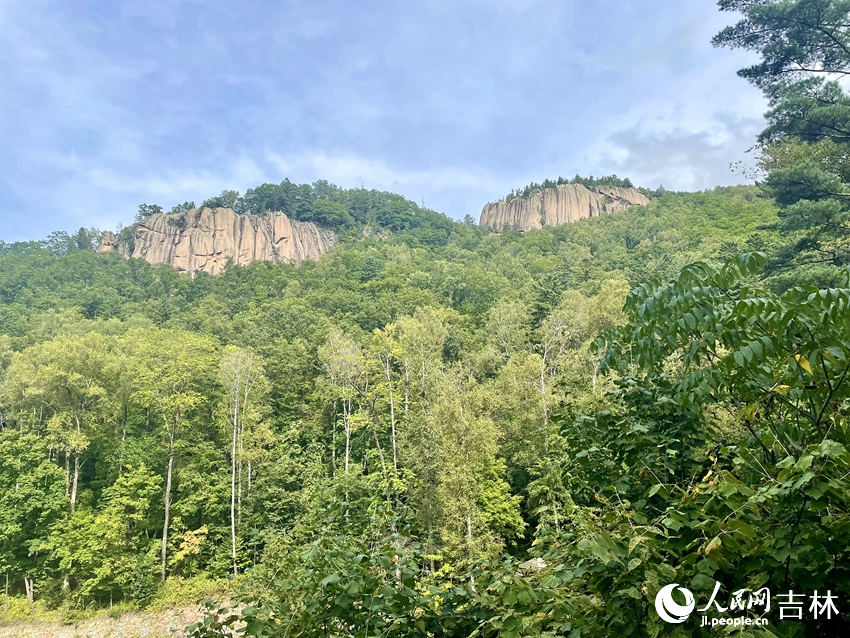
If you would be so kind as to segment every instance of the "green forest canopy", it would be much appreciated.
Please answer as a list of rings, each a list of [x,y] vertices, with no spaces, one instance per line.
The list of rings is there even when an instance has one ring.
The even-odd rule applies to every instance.
[[[391,623],[397,635],[467,635],[489,617],[488,633],[524,626],[530,633],[565,627],[565,615],[587,619],[566,624],[592,636],[597,628],[652,624],[641,588],[675,564],[682,549],[662,531],[688,521],[692,544],[706,533],[699,513],[665,514],[695,475],[711,472],[755,485],[734,460],[764,445],[703,401],[726,395],[721,367],[708,368],[709,394],[675,384],[647,358],[645,373],[599,369],[592,341],[607,330],[614,353],[645,320],[674,330],[696,310],[660,305],[647,316],[639,295],[621,310],[627,292],[652,277],[669,280],[694,260],[708,263],[679,284],[740,290],[734,268],[714,277],[711,270],[745,250],[774,252],[784,246],[772,202],[747,186],[692,193],[664,193],[645,207],[528,233],[489,234],[469,224],[450,222],[442,235],[423,225],[382,237],[353,234],[316,263],[228,267],[221,276],[189,276],[115,254],[32,245],[0,256],[0,447],[0,568],[10,575],[10,593],[71,615],[115,603],[140,608],[157,604],[176,582],[191,594],[214,587],[246,587],[244,619],[268,628],[269,614],[291,620],[280,632],[323,632],[325,624]],[[498,564],[531,556],[572,567],[541,590]],[[725,572],[702,561],[689,566],[688,581],[698,593]],[[582,607],[583,588],[609,592],[614,578],[622,592],[602,611]],[[793,344],[765,346],[747,359],[784,366],[776,348],[798,349],[811,362],[818,356]],[[783,519],[763,519],[756,509],[734,520],[758,529],[782,529]],[[643,567],[629,571],[593,556],[624,552]],[[382,606],[367,612],[344,601],[381,592]],[[611,547],[564,544],[568,538],[610,538]],[[787,272],[766,278],[774,296],[788,288]],[[628,551],[633,523],[652,544]],[[717,313],[728,312],[721,292],[703,301]],[[535,599],[552,597],[551,614],[541,617]],[[728,510],[711,518],[721,539]],[[617,488],[627,513],[605,501]],[[757,259],[741,266],[748,277],[765,264]],[[211,616],[195,633],[208,636],[217,621]],[[759,462],[780,464],[783,457],[770,450]],[[825,338],[840,348],[841,324]],[[804,544],[794,561],[812,562]],[[727,449],[713,461],[702,450]],[[395,622],[419,616],[417,628]],[[639,382],[649,395],[628,390]],[[608,567],[585,576],[589,565]],[[691,330],[671,338],[693,340]]]
[[[219,577],[251,566],[270,544],[323,516],[341,489],[367,503],[391,493],[429,533],[435,564],[461,570],[466,559],[493,556],[498,547],[523,557],[540,514],[527,488],[552,436],[556,438],[569,384],[579,384],[592,367],[587,345],[597,333],[622,321],[619,307],[628,288],[654,272],[669,275],[696,258],[719,260],[740,250],[739,238],[760,249],[776,241],[773,232],[757,230],[774,219],[774,208],[750,186],[691,194],[667,194],[645,208],[533,233],[491,235],[461,222],[399,230],[389,238],[348,238],[327,256],[299,267],[264,263],[228,268],[223,275],[190,277],[137,260],[90,252],[91,239],[72,244],[9,245],[0,259],[0,363],[4,379],[0,411],[8,465],[4,465],[2,568],[13,576],[11,589],[53,605],[89,606],[120,600],[145,604],[164,576]],[[451,430],[451,406],[470,400],[476,406],[470,427],[481,428],[469,467],[448,467]],[[234,427],[222,361],[253,360],[256,379]],[[458,488],[448,478],[470,483],[466,517],[454,510]],[[170,474],[168,541],[164,554],[165,488]],[[538,417],[549,423],[533,438],[527,432]],[[452,391],[459,374],[468,380],[461,397]],[[542,369],[547,380],[539,390],[528,384]],[[38,478],[21,491],[20,472]],[[231,517],[232,483],[239,497]],[[461,532],[474,522],[471,541]],[[234,562],[231,533],[234,520],[236,555]],[[695,228],[687,237],[676,228]],[[440,453],[425,459],[424,449]]]
[[[0,246],[0,572],[9,575],[12,598],[71,613],[115,603],[141,608],[157,605],[173,582],[200,592],[200,583],[227,577],[237,608],[215,608],[190,631],[195,638],[218,636],[660,636],[699,635],[694,616],[684,628],[659,621],[653,599],[664,584],[680,582],[704,602],[718,584],[725,600],[738,588],[833,592],[841,610],[850,596],[848,537],[850,533],[850,302],[847,152],[850,110],[844,89],[819,75],[850,72],[849,2],[841,0],[720,0],[720,8],[740,12],[741,22],[717,35],[716,44],[754,50],[762,60],[741,74],[767,93],[772,109],[757,151],[764,184],[694,193],[660,193],[648,206],[533,232],[492,234],[446,218],[399,226],[388,238],[349,233],[328,255],[300,267],[262,263],[194,277],[86,249],[86,233],[49,244]],[[743,636],[818,636],[846,634],[847,616],[781,622],[772,604],[770,628],[740,628]],[[517,566],[529,556],[547,565],[533,574]]]
[[[452,223],[448,217],[419,205],[397,194],[362,188],[343,189],[322,179],[311,184],[296,184],[285,178],[280,184],[267,183],[248,189],[243,196],[232,190],[225,190],[219,195],[203,201],[200,207],[217,208],[230,208],[241,214],[260,214],[270,211],[283,212],[293,220],[313,222],[325,226],[340,229],[369,225],[395,231],[410,230],[427,225],[433,232],[445,231]],[[153,214],[165,212],[160,205],[141,204],[136,218],[137,222]],[[196,208],[195,202],[187,201],[172,208],[169,213],[180,213]]]
[[[554,180],[546,179],[541,183],[537,183],[533,182],[520,189],[514,189],[509,194],[504,197],[504,201],[508,202],[518,198],[528,197],[533,191],[552,188],[565,184],[579,184],[587,187],[602,186],[612,186],[626,188],[634,188],[633,184],[629,178],[620,178],[616,175],[605,176],[596,178],[592,175],[586,178],[577,175],[571,179],[560,177]]]

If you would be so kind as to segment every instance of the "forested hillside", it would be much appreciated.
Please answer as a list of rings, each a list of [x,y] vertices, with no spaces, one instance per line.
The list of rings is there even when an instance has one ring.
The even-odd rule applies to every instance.
[[[835,509],[846,488],[845,422],[848,296],[840,265],[784,268],[789,235],[777,230],[777,208],[754,186],[695,193],[660,193],[648,206],[528,233],[489,234],[468,223],[450,223],[441,236],[422,225],[388,234],[353,232],[316,263],[228,267],[223,274],[190,276],[88,248],[85,231],[40,243],[6,244],[0,262],[0,447],[0,554],[11,613],[74,617],[101,609],[159,609],[209,596],[251,603],[237,612],[214,609],[191,633],[203,638],[244,626],[249,635],[360,635],[368,626],[392,636],[541,635],[619,635],[632,629],[667,630],[649,611],[656,589],[674,577],[702,596],[717,581],[760,584],[807,583],[842,593],[844,515]],[[843,289],[795,288],[792,281],[825,277]],[[517,565],[535,556],[544,570]],[[800,540],[787,541],[788,530],[800,529]]]
[[[628,289],[651,275],[669,276],[697,258],[718,262],[746,247],[765,248],[773,242],[774,207],[751,186],[697,193],[667,193],[647,207],[532,233],[491,235],[462,222],[439,228],[394,226],[396,232],[383,238],[352,235],[317,263],[231,267],[223,275],[190,277],[113,254],[94,254],[83,240],[56,249],[54,242],[5,245],[0,262],[0,365],[2,370],[0,508],[2,573],[9,575],[9,591],[51,607],[90,608],[118,603],[145,606],[169,577],[216,579],[249,571],[274,547],[311,543],[317,530],[362,534],[387,517],[422,537],[417,546],[435,572],[454,579],[473,561],[510,555],[526,559],[536,527],[559,512],[548,474],[568,444],[562,432],[564,418],[603,404],[611,381],[602,379],[587,345],[600,333],[624,322],[622,307]]]
[[[397,195],[316,185],[264,185],[241,196],[225,190],[218,201],[252,214],[276,207],[341,229],[341,242],[316,262],[230,266],[220,275],[191,277],[138,260],[91,252],[97,232],[55,233],[43,242],[0,244],[0,573],[5,579],[4,615],[57,613],[68,619],[100,609],[153,609],[210,596],[205,617],[187,630],[190,636],[366,638],[709,636],[689,602],[673,620],[663,620],[655,599],[663,587],[685,587],[705,608],[771,624],[726,626],[720,631],[753,638],[846,635],[850,594],[850,251],[850,177],[846,162],[850,131],[850,98],[835,78],[850,74],[850,4],[840,0],[720,0],[720,10],[739,12],[740,22],[717,35],[715,45],[753,50],[761,60],[740,72],[769,98],[768,126],[756,145],[758,184],[696,193],[649,192],[650,205],[530,232],[493,234],[427,210]],[[775,603],[793,592],[806,596],[806,614],[790,620]],[[818,594],[838,603],[832,617],[817,606]],[[141,216],[161,209],[143,204]]]
[[[296,184],[285,178],[280,184],[264,183],[241,194],[237,191],[224,190],[217,196],[206,199],[200,204],[200,208],[229,208],[240,214],[256,215],[270,211],[281,212],[293,220],[308,222],[331,228],[342,234],[354,235],[365,227],[392,232],[402,231],[427,243],[444,242],[448,236],[452,222],[444,215],[419,205],[397,194],[362,188],[344,189],[322,179],[311,184]],[[141,204],[135,221],[139,222],[153,214],[166,212],[161,206],[153,204]],[[197,208],[193,200],[171,207],[168,213],[181,213]],[[132,243],[133,225],[119,233],[119,239]]]

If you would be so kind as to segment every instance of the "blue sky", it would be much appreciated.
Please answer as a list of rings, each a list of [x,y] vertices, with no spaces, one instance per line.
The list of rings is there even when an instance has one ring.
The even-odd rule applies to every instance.
[[[264,181],[327,179],[345,187],[361,186],[394,191],[456,218],[479,214],[483,204],[529,182],[560,175],[617,173],[643,185],[692,190],[744,181],[729,169],[730,162],[747,158],[766,107],[760,94],[734,73],[752,59],[745,53],[711,48],[710,37],[736,16],[719,13],[713,0],[348,0],[229,0],[0,0],[0,240],[39,239],[52,230],[94,226],[106,230],[130,223],[139,203],[157,203],[167,208],[185,200],[200,201],[228,187],[243,191]]]

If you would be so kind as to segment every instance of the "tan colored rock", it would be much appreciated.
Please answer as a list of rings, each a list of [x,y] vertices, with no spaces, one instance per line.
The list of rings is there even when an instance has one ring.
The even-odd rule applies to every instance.
[[[596,217],[605,213],[622,211],[634,206],[641,206],[649,203],[648,198],[636,189],[608,186],[586,187],[580,184],[563,184],[556,187],[534,190],[526,197],[486,204],[482,211],[479,225],[498,232],[506,228],[525,232],[529,230],[545,226],[569,223],[588,217]]]
[[[167,265],[192,274],[197,272],[220,273],[230,258],[237,265],[247,265],[257,261],[300,264],[303,260],[316,260],[337,243],[337,235],[333,230],[321,228],[312,223],[291,220],[282,212],[272,212],[256,215],[242,215],[225,208],[202,208],[174,214],[154,214],[142,220],[136,228],[132,257],[143,259],[154,265]]]
[[[515,573],[515,576],[522,577],[533,574],[534,572],[538,572],[544,569],[548,566],[542,558],[537,557],[520,563]]]
[[[120,243],[115,233],[109,231],[105,231],[102,237],[100,245],[95,248],[95,252],[100,253],[118,252],[127,258],[129,255],[129,251],[127,246]]]

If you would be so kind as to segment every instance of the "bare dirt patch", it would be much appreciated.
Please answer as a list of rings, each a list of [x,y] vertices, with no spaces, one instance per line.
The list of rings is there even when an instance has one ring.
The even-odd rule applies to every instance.
[[[17,622],[0,624],[0,638],[180,638],[185,636],[183,629],[200,619],[202,615],[200,607],[195,606],[182,609],[156,613],[130,612],[123,614],[118,619],[107,616],[84,620],[74,625],[43,621]]]

